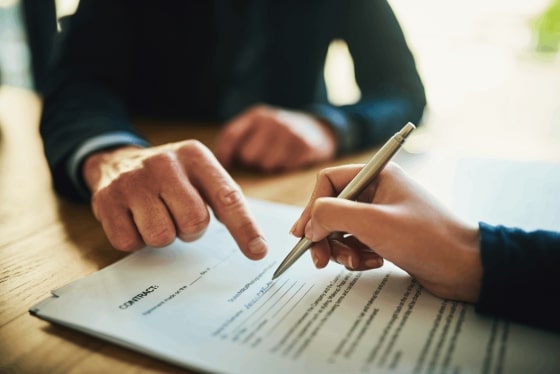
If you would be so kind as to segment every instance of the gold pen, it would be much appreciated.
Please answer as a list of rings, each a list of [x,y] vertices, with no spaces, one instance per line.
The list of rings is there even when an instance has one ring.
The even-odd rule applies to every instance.
[[[361,192],[376,178],[386,165],[402,146],[410,133],[415,129],[415,125],[409,121],[401,130],[393,135],[374,155],[364,166],[361,170],[340,193],[337,198],[352,200],[356,199]],[[299,259],[304,252],[312,245],[313,242],[303,236],[282,262],[274,273],[272,278],[273,280],[278,277]]]

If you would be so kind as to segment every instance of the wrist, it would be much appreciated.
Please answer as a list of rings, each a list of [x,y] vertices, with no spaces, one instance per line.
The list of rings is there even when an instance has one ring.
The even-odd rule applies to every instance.
[[[457,238],[458,251],[456,252],[459,256],[458,269],[458,277],[456,285],[458,295],[458,299],[473,303],[478,301],[481,285],[483,271],[480,250],[480,231],[477,226],[464,225],[460,229]]]
[[[124,146],[120,146],[102,149],[103,150],[96,151],[86,156],[82,164],[81,172],[83,180],[90,191],[94,191],[98,186],[102,176],[102,172],[106,165],[110,165],[120,154],[134,150],[142,148],[134,145],[126,145]]]

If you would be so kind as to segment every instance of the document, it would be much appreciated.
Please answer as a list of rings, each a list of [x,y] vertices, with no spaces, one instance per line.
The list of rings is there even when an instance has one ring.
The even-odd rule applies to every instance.
[[[214,219],[203,238],[191,243],[177,241],[165,248],[145,248],[108,267],[54,291],[51,296],[31,308],[30,312],[37,317],[75,329],[183,367],[203,372],[226,373],[539,373],[560,372],[560,335],[476,314],[472,305],[441,299],[430,294],[405,272],[387,261],[381,269],[365,272],[351,272],[334,263],[321,270],[315,269],[309,255],[305,255],[275,281],[270,280],[274,271],[297,239],[287,233],[301,212],[302,208],[250,199],[251,209],[265,233],[271,251],[264,260],[252,261],[244,257],[223,225]]]

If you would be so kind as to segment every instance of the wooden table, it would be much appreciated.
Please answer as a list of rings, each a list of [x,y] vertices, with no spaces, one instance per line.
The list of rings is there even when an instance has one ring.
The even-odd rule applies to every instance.
[[[173,366],[72,330],[47,323],[29,315],[27,308],[49,295],[50,291],[113,263],[126,255],[111,248],[88,205],[79,205],[57,198],[53,192],[37,127],[41,101],[31,92],[5,87],[0,90],[0,373],[58,373],[117,372],[122,373],[185,372]],[[485,42],[480,42],[479,28],[474,29],[473,38],[469,39],[464,30],[435,13],[429,25],[415,13],[423,4],[405,0],[394,0],[394,4],[407,25],[410,39],[417,48],[417,59],[428,90],[429,104],[425,124],[413,134],[396,160],[441,199],[448,202],[454,161],[459,158],[472,155],[490,157],[541,160],[560,162],[560,61],[542,61],[527,54],[518,53],[519,45],[504,45],[502,39],[508,32],[509,23],[503,21],[502,10],[492,13],[492,23],[481,17],[482,26],[501,22],[502,29],[487,31]],[[247,196],[302,206],[307,201],[320,166],[292,174],[267,176],[240,171],[232,173]],[[155,131],[147,123],[143,128],[148,138],[157,144],[184,138],[198,138],[211,147],[216,131],[205,127],[168,125]],[[335,161],[335,164],[366,161],[371,151]],[[459,33],[456,44],[440,31],[447,29]],[[448,3],[440,0],[429,0],[440,7]],[[473,12],[471,16],[484,17],[484,13]],[[485,2],[481,2],[481,9],[488,9]],[[479,44],[467,44],[474,39]]]
[[[151,358],[66,328],[49,324],[28,314],[28,308],[48,295],[51,290],[98,270],[122,258],[125,254],[112,249],[87,205],[80,205],[57,198],[51,188],[51,181],[42,152],[42,146],[37,130],[40,102],[36,96],[23,90],[5,88],[0,91],[0,269],[0,371],[13,373],[80,372],[184,372],[175,367]],[[460,149],[450,152],[451,143],[445,143],[428,151],[418,151],[433,134],[418,130],[418,136],[410,138],[410,148],[419,153],[401,152],[396,160],[445,200],[444,192],[452,181],[449,171],[453,169],[453,159],[465,155]],[[240,171],[233,173],[247,196],[297,205],[306,204],[320,166],[305,171],[283,175],[267,176]],[[206,127],[171,124],[156,132],[147,124],[142,127],[148,137],[158,144],[180,138],[197,137],[211,147],[216,131]],[[560,161],[558,149],[548,149],[545,144],[540,150],[541,159]],[[370,151],[339,160],[335,164],[366,161]],[[506,155],[510,149],[502,146]],[[534,151],[529,158],[537,158]]]
[[[91,213],[89,205],[82,205],[59,199],[53,192],[38,130],[40,100],[28,91],[7,87],[0,89],[0,266],[1,270],[0,287],[0,372],[20,373],[85,372],[184,372],[175,367],[75,331],[47,323],[28,314],[28,307],[49,295],[51,290],[98,270],[122,258],[125,254],[111,248],[100,226]],[[306,202],[312,188],[318,167],[303,172],[277,176],[265,176],[241,171],[232,173],[248,196],[280,202],[302,205]],[[198,126],[170,124],[155,132],[148,123],[140,126],[154,143],[158,144],[182,138],[197,138],[210,146],[218,129]],[[353,160],[361,162],[368,154],[356,155]]]

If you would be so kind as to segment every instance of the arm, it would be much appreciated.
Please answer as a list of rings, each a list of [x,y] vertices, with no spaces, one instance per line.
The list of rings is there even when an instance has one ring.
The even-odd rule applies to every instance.
[[[479,300],[476,306],[477,311],[481,313],[501,316],[516,321],[560,331],[560,320],[558,316],[555,299],[560,293],[560,283],[558,279],[558,266],[560,262],[560,232],[545,231],[541,230],[529,232],[519,229],[500,226],[493,226],[480,222],[481,242],[481,255],[484,272]]]
[[[343,154],[373,146],[389,137],[409,121],[419,125],[426,103],[424,87],[416,68],[414,59],[398,21],[386,0],[365,0],[348,2],[343,14],[343,21],[339,37],[346,42],[354,64],[356,82],[361,91],[361,99],[352,105],[335,106],[325,102],[317,102],[309,107],[312,113],[326,120],[335,130],[339,138],[338,153]]]
[[[256,64],[242,67],[246,75],[238,77],[239,85],[230,99],[236,103],[228,110],[248,108],[225,125],[216,147],[216,155],[225,166],[229,166],[234,160],[269,171],[278,170],[291,170],[332,159],[336,156],[370,147],[387,138],[409,121],[419,123],[425,104],[424,88],[416,70],[414,60],[395,17],[385,0],[361,1],[335,3],[320,1],[309,2],[297,12],[293,12],[290,5],[282,3],[271,5],[274,17],[267,18],[268,14],[260,15],[259,20],[275,20],[261,26],[261,36],[251,40],[254,55],[260,56],[246,62]],[[323,77],[324,61],[330,41],[340,37],[347,42],[354,60],[357,82],[362,92],[362,99],[353,105],[337,106],[328,103]],[[275,106],[253,106],[256,99]]]
[[[129,61],[133,55],[130,49],[134,42],[133,34],[138,31],[128,19],[136,8],[114,0],[82,0],[76,14],[63,26],[64,32],[60,35],[58,60],[54,66],[41,124],[41,131],[45,144],[45,150],[56,189],[67,197],[91,199],[93,213],[100,222],[111,244],[119,250],[131,251],[147,245],[157,247],[169,244],[177,237],[186,241],[194,240],[202,235],[210,219],[210,208],[215,215],[228,229],[245,255],[252,259],[263,258],[267,248],[261,233],[249,211],[239,187],[225,171],[206,147],[194,139],[161,146],[140,148],[148,144],[134,132],[125,109],[129,72],[136,66]],[[78,171],[77,182],[72,180],[72,171]],[[80,183],[86,193],[80,196]]]
[[[101,146],[112,146],[135,143],[147,144],[134,130],[128,117],[122,97],[128,79],[129,63],[129,48],[132,43],[131,29],[128,25],[127,12],[117,2],[81,0],[75,15],[61,20],[62,30],[56,37],[53,58],[49,73],[40,128],[48,163],[56,190],[67,198],[85,200],[89,198],[73,180],[70,173],[72,158],[83,144],[95,137],[105,136],[116,132],[125,136]]]

